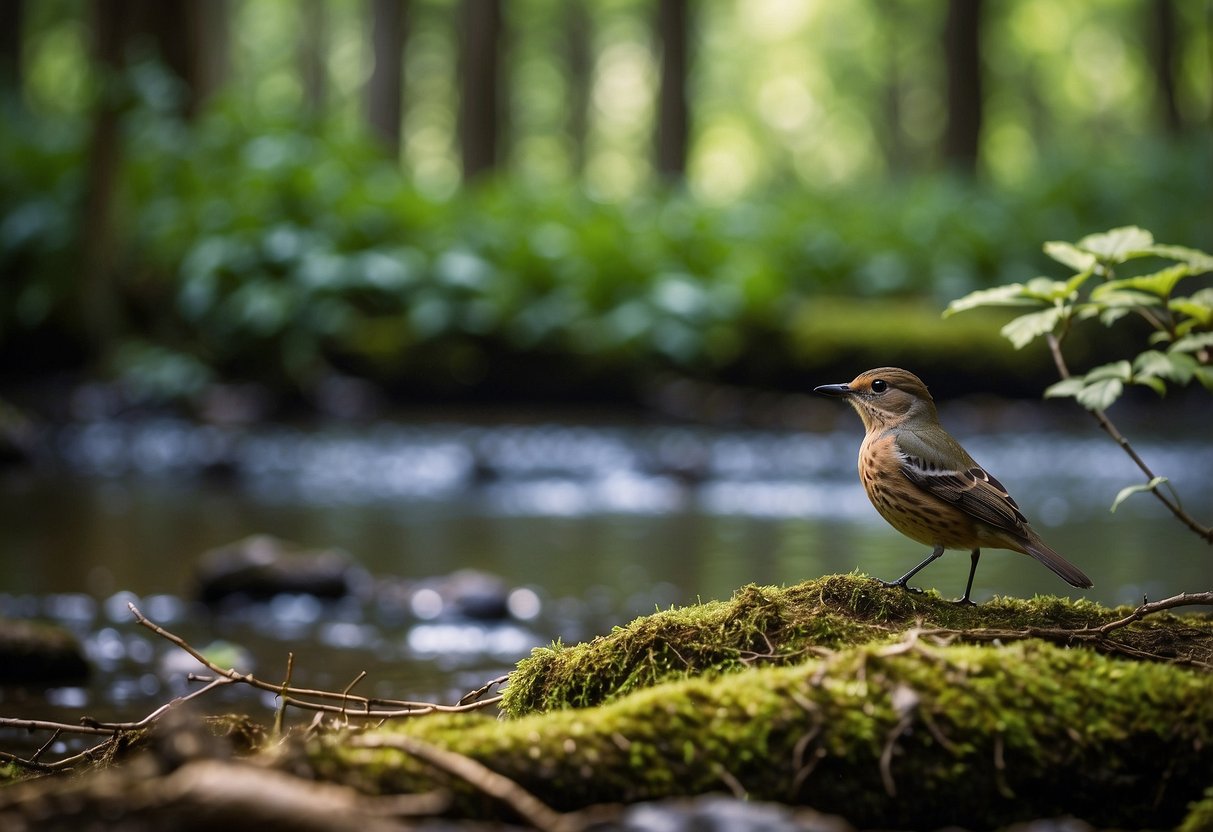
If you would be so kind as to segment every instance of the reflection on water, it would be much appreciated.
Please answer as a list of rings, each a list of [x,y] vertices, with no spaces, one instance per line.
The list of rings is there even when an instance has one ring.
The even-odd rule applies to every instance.
[[[584,638],[659,606],[727,596],[744,583],[790,583],[824,574],[857,570],[889,578],[899,575],[926,553],[884,525],[868,504],[854,472],[859,424],[828,433],[731,432],[676,426],[385,424],[362,428],[234,430],[165,422],[87,424],[66,429],[55,438],[52,458],[34,472],[11,472],[0,480],[0,615],[49,615],[86,635],[90,656],[108,675],[108,693],[71,690],[51,696],[62,707],[161,700],[183,684],[170,650],[130,624],[127,600],[199,645],[226,638],[269,678],[281,678],[287,651],[296,650],[298,680],[341,688],[365,668],[367,694],[440,697],[477,687],[538,645]],[[1082,596],[1117,604],[1213,587],[1213,556],[1147,496],[1135,497],[1112,516],[1107,507],[1120,487],[1140,480],[1128,460],[1099,434],[962,434],[969,451],[1006,483],[1047,541],[1093,577],[1096,587]],[[203,551],[255,533],[267,533],[315,548],[343,547],[373,575],[415,579],[474,567],[533,590],[535,615],[495,625],[409,619],[365,604],[282,599],[235,616],[210,616],[188,602],[196,559]],[[1175,482],[1193,514],[1213,518],[1213,446],[1198,437],[1143,443],[1142,454]],[[1079,594],[1023,555],[991,551],[979,568],[974,595]],[[954,554],[922,573],[923,584],[959,596],[969,558]]]

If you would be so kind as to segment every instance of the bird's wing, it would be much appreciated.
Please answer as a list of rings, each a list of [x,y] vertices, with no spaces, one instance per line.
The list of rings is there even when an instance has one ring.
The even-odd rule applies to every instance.
[[[976,463],[956,444],[954,450],[957,464],[949,464],[938,459],[929,447],[914,438],[905,437],[897,440],[902,472],[909,480],[927,492],[957,506],[971,515],[997,528],[1022,536],[1028,535],[1028,523],[1015,501],[999,481]]]

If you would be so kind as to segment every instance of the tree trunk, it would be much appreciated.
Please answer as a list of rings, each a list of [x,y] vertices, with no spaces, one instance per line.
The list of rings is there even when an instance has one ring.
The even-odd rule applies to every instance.
[[[372,27],[373,69],[368,84],[367,118],[371,129],[382,141],[394,158],[399,159],[402,139],[404,47],[407,35],[406,19],[408,0],[372,0]]]
[[[982,0],[949,0],[943,40],[946,66],[948,115],[944,138],[943,154],[947,164],[970,175],[976,172],[983,112],[980,39],[981,35]]]
[[[501,44],[503,32],[503,18],[500,0],[461,0],[460,86],[459,134],[464,181],[471,181],[494,169],[500,161],[499,141],[502,130]]]
[[[657,26],[661,49],[661,78],[658,106],[656,147],[658,175],[667,180],[677,180],[684,176],[686,167],[689,115],[687,92],[689,10],[686,0],[659,0]]]
[[[176,0],[172,2],[146,1],[142,3],[142,13],[136,23],[143,26],[155,41],[161,58],[165,64],[183,83],[185,91],[180,111],[188,118],[196,116],[205,102],[225,80],[228,54],[227,0]]]
[[[585,0],[568,0],[564,6],[564,30],[565,38],[567,123],[570,151],[570,167],[575,174],[579,175],[584,171],[587,155],[589,101],[592,71],[591,38],[591,21],[585,5]]]
[[[0,94],[7,94],[16,99],[20,96],[22,81],[22,60],[24,5],[23,0],[3,0],[0,4]]]
[[[121,87],[127,41],[139,16],[138,0],[92,0],[93,60],[100,83],[93,108],[80,216],[78,221],[80,296],[79,317],[94,358],[100,365],[106,362],[118,335],[118,313],[117,288],[114,284],[116,221],[114,207],[122,156],[120,124],[125,103]]]
[[[327,49],[328,43],[328,17],[327,0],[307,0],[299,5],[299,10],[302,14],[302,30],[298,52],[303,91],[303,103],[305,111],[312,116],[322,116],[325,110],[328,91]]]
[[[1179,51],[1179,35],[1176,24],[1176,13],[1173,0],[1151,0],[1148,10],[1149,58],[1158,94],[1158,109],[1164,130],[1171,135],[1178,135],[1183,128],[1177,100],[1177,86],[1174,68],[1176,56]]]

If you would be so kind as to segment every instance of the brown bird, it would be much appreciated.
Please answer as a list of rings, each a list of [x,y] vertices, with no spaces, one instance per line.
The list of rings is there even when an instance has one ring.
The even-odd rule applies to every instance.
[[[1074,587],[1091,588],[1091,579],[1042,541],[1001,483],[980,466],[940,424],[933,399],[921,379],[906,370],[888,367],[865,371],[849,383],[818,386],[814,392],[846,399],[858,413],[866,429],[857,462],[862,485],[875,508],[888,523],[912,540],[935,547],[929,556],[899,579],[882,584],[917,591],[906,583],[947,549],[971,550],[971,566],[962,603],[972,604],[970,596],[981,547],[1004,548],[1032,556]]]

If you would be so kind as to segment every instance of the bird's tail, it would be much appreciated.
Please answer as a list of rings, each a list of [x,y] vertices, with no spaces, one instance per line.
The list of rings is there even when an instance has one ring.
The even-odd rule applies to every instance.
[[[1078,568],[1052,549],[1039,538],[1034,535],[1024,542],[1024,550],[1072,586],[1083,588],[1091,588],[1093,584],[1089,577]]]

